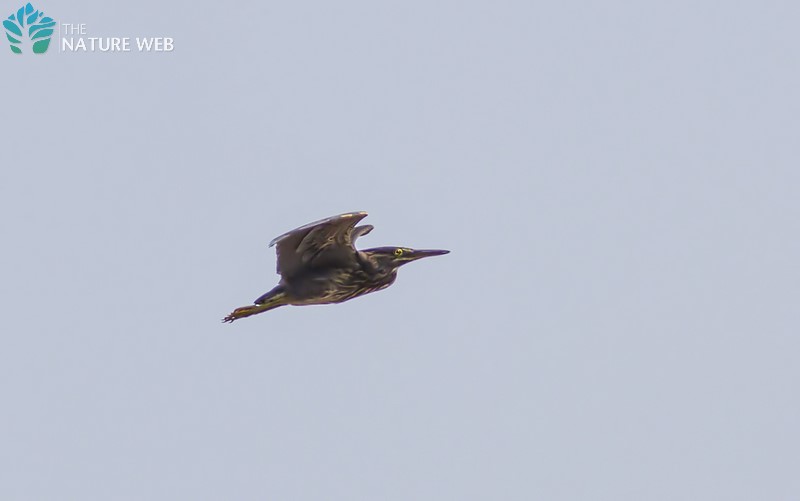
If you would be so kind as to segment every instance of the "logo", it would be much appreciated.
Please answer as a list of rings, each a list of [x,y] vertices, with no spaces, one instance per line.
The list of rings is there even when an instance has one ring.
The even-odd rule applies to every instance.
[[[35,54],[43,54],[48,50],[56,22],[51,18],[34,8],[29,2],[26,5],[10,16],[3,23],[10,46],[11,51],[17,54],[21,54],[30,50]]]
[[[85,23],[59,23],[36,8],[29,2],[2,22],[10,48],[13,54],[22,54],[26,53],[43,54],[47,52],[54,37],[56,49],[60,54],[107,52],[171,53],[175,48],[174,38],[170,36],[140,36],[132,37],[125,34],[115,34],[115,36],[91,36]]]

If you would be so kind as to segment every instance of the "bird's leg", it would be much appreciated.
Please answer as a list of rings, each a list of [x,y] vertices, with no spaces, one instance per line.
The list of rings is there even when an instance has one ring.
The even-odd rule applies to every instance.
[[[223,319],[223,322],[228,323],[232,322],[238,319],[243,318],[260,313],[276,307],[277,306],[268,306],[263,304],[261,305],[255,305],[245,306],[237,308]]]
[[[223,322],[230,323],[238,319],[243,318],[260,313],[288,304],[285,301],[285,294],[282,289],[270,297],[265,295],[258,299],[261,304],[256,304],[237,308],[223,319]]]

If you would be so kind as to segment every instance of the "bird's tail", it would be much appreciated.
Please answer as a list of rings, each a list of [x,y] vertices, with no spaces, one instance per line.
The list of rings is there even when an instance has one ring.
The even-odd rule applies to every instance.
[[[257,299],[256,304],[237,308],[223,319],[222,321],[229,324],[235,320],[264,312],[288,304],[286,301],[286,295],[284,291],[281,287],[276,287],[275,289]]]

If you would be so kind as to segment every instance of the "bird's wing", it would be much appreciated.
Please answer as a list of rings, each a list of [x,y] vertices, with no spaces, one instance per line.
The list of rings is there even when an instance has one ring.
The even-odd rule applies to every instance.
[[[359,231],[354,234],[354,227],[361,220],[367,216],[367,212],[352,212],[330,217],[305,225],[281,235],[270,242],[270,246],[277,245],[277,272],[285,278],[291,277],[303,268],[316,268],[324,266],[346,266],[354,262],[356,252],[352,242],[358,237],[369,231]]]
[[[365,225],[359,226],[354,228],[351,235],[351,241],[355,244],[356,239],[369,233],[375,228],[371,225]]]

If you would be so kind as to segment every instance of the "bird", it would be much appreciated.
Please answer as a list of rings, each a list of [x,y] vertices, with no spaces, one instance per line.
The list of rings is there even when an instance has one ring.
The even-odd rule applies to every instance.
[[[236,308],[221,321],[227,323],[287,305],[311,305],[339,303],[387,288],[395,282],[398,269],[406,264],[423,258],[448,254],[449,250],[431,249],[422,250],[403,247],[392,247],[388,246],[359,250],[354,245],[357,239],[366,235],[375,228],[371,225],[355,226],[368,215],[362,211],[341,214],[310,223],[278,236],[270,242],[269,247],[276,246],[277,262],[277,272],[281,277],[277,286],[257,298],[252,305]]]

